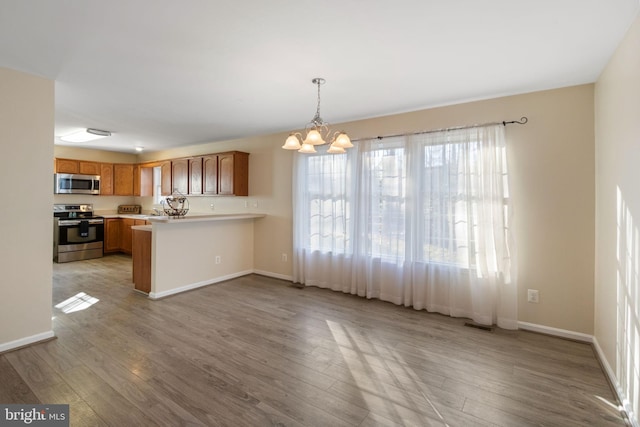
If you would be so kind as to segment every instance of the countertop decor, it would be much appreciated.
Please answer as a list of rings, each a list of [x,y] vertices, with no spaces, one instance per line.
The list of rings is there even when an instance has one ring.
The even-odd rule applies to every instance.
[[[179,192],[174,192],[171,196],[167,196],[161,203],[165,214],[172,217],[181,217],[185,216],[189,209],[189,204],[188,200],[185,195]]]

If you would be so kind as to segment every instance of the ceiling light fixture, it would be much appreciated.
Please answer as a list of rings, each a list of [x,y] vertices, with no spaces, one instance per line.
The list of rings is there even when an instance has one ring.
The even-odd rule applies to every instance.
[[[313,78],[312,83],[317,85],[318,91],[317,110],[313,119],[305,126],[306,136],[303,138],[302,134],[298,132],[292,132],[287,138],[282,148],[289,150],[297,150],[302,153],[316,153],[315,146],[326,144],[328,139],[330,139],[330,146],[327,152],[332,154],[337,153],[345,153],[345,148],[350,148],[354,146],[346,133],[342,131],[335,131],[332,135],[329,127],[329,123],[323,121],[320,115],[320,85],[327,81],[322,78]]]
[[[111,136],[111,132],[97,129],[88,128],[78,131],[74,132],[68,135],[60,137],[61,140],[67,142],[86,142],[106,137]]]
[[[135,146],[135,151],[140,152],[142,152],[144,149],[144,147],[142,146]]]

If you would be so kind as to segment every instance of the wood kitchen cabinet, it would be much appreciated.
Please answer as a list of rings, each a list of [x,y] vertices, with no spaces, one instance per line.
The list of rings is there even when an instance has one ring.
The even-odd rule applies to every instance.
[[[113,195],[130,196],[134,194],[134,164],[113,164],[113,179],[114,185]]]
[[[193,195],[199,195],[203,194],[203,157],[196,157],[188,160],[189,183],[188,188],[188,194]]]
[[[122,223],[121,228],[121,241],[120,250],[127,254],[132,254],[132,231],[131,227],[135,224],[135,220],[128,218],[121,219]]]
[[[80,174],[89,175],[100,175],[101,170],[101,166],[100,163],[96,162],[86,161],[78,161],[79,165],[78,169]]]
[[[171,173],[172,175],[172,170],[171,161],[165,161],[160,164],[161,170],[161,195],[166,196],[171,195],[172,191],[172,178]]]
[[[105,218],[105,232],[104,253],[109,253],[122,252],[128,254],[132,254],[133,243],[132,238],[132,231],[131,227],[135,225],[144,225],[148,224],[148,221],[142,219],[124,218]]]
[[[58,158],[54,158],[54,169],[55,173],[64,173],[75,174],[79,173],[79,161],[77,160]]]
[[[137,164],[117,164],[58,158],[54,158],[54,169],[56,173],[81,173],[91,175],[101,175],[101,186],[100,195],[137,196],[148,197],[154,194],[153,171],[156,166],[161,168],[161,196],[167,196],[176,191],[186,195],[203,195],[248,196],[248,153],[236,151],[218,153],[189,158],[174,159]]]
[[[138,183],[134,182],[134,190],[135,196],[139,196],[146,197],[153,196],[153,167],[146,166],[142,165],[138,165],[139,173],[134,172],[134,178]],[[138,188],[138,193],[135,192],[136,185]]]
[[[202,181],[203,183],[202,194],[207,195],[214,195],[218,194],[218,157],[219,156],[215,155],[202,156]]]
[[[185,195],[188,193],[188,188],[189,176],[188,167],[189,163],[188,159],[178,159],[171,161],[171,193],[175,192],[179,192]]]
[[[132,263],[132,269],[133,281],[135,289],[148,294],[151,290],[151,239],[152,234],[150,231],[142,230],[133,230],[132,235],[133,242]]]
[[[86,175],[100,175],[100,163],[97,162],[80,160],[59,158],[54,158],[54,169],[55,173],[83,174]]]
[[[227,153],[213,154],[191,159],[190,165],[190,194],[215,195],[225,195],[248,196],[248,153],[238,152]],[[201,182],[201,191],[197,191],[198,186]]]
[[[106,218],[104,222],[105,227],[104,232],[104,253],[108,253],[119,252],[121,245],[121,232],[122,220],[119,218]]]
[[[100,195],[113,195],[113,164],[107,163],[101,163],[100,166],[100,175],[101,177],[100,182]]]
[[[238,152],[231,152],[229,153],[222,153],[217,155],[218,159],[218,195],[248,196],[248,153]]]
[[[141,194],[141,169],[140,165],[133,165],[133,195],[136,196],[140,196]]]

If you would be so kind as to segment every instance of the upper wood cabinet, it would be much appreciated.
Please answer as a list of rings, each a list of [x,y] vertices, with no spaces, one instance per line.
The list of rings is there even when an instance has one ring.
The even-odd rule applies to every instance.
[[[100,166],[100,175],[101,177],[100,182],[100,195],[113,195],[113,164],[107,163],[101,163]]]
[[[80,160],[59,158],[54,158],[54,169],[55,173],[83,174],[86,175],[100,175],[100,163],[97,162]]]
[[[114,195],[131,196],[134,194],[134,181],[133,177],[134,165],[132,164],[113,164],[114,188]]]
[[[175,192],[179,192],[185,195],[188,193],[189,173],[188,169],[189,161],[188,159],[178,159],[171,161],[171,179],[172,183],[171,188],[171,193]]]
[[[79,161],[70,159],[54,158],[54,169],[55,173],[64,173],[75,174],[79,173]]]
[[[116,164],[57,158],[54,159],[54,169],[56,173],[78,173],[101,176],[101,188],[100,195],[139,196],[148,197],[154,194],[154,167],[161,167],[161,196],[171,195],[175,191],[190,195],[223,195],[248,196],[248,153],[236,151],[194,157],[151,162],[139,164]]]
[[[195,195],[199,195],[203,194],[203,157],[196,157],[188,160],[189,181],[188,190],[188,194]]]
[[[140,196],[141,194],[141,169],[140,165],[134,165],[133,168],[133,195],[136,196]]]
[[[189,175],[190,181],[189,194],[196,195],[225,195],[248,196],[248,153],[240,152],[229,152],[227,153],[213,154],[194,158],[189,160]]]
[[[217,155],[218,159],[218,195],[225,195],[248,196],[248,153],[238,152],[231,152],[229,153],[222,153]]]
[[[133,195],[146,197],[153,196],[153,167],[148,167],[140,165],[139,168],[139,178],[135,178],[135,172],[133,178],[137,180],[139,189],[139,193]],[[134,193],[136,184],[134,181]]]
[[[120,250],[121,246],[121,232],[122,220],[119,218],[106,218],[104,224],[104,240],[104,253],[116,252]]]
[[[219,156],[215,155],[202,156],[202,181],[203,183],[202,194],[209,195],[214,195],[218,194],[218,157]]]
[[[161,195],[166,196],[171,195],[172,191],[172,170],[171,161],[165,161],[160,164],[161,170]]]
[[[80,174],[91,175],[100,175],[100,163],[96,162],[84,161],[79,161],[79,172]]]

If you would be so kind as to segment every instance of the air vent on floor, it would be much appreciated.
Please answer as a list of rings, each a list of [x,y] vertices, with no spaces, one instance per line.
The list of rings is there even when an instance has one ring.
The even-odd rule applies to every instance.
[[[473,322],[465,322],[464,326],[475,328],[491,332],[494,330],[493,326],[483,325]]]

